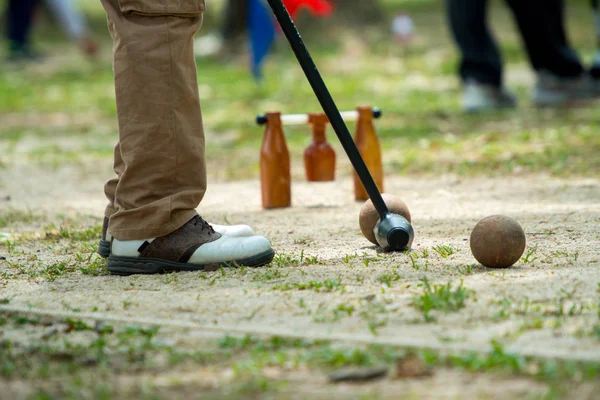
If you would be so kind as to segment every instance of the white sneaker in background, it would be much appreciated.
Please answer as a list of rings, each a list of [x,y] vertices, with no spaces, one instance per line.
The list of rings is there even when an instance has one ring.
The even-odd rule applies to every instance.
[[[508,109],[515,108],[517,105],[516,97],[503,89],[487,84],[483,84],[473,81],[468,81],[464,84],[462,108],[467,112],[478,112],[501,109]]]

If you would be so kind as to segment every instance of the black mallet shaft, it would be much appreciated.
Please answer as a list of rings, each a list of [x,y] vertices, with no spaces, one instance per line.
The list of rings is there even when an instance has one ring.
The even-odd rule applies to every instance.
[[[306,47],[290,15],[281,0],[268,0],[270,6],[301,66],[312,88],[342,145],[381,219],[384,220],[390,213],[352,137],[339,111]]]

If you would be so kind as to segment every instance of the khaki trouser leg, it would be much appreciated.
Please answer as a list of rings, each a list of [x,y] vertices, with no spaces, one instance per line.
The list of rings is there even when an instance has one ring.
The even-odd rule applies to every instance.
[[[119,240],[134,240],[167,235],[180,227],[192,217],[206,190],[204,139],[193,50],[193,37],[201,25],[203,0],[182,0],[170,3],[166,10],[164,0],[101,0],[109,18],[109,27],[114,40],[114,63],[115,85],[119,131],[119,142],[115,148],[115,171],[118,178],[109,180],[105,186],[105,192],[109,200],[106,214],[110,216],[110,233]]]
[[[124,170],[124,164],[121,156],[119,143],[117,143],[114,150],[114,161],[113,168],[116,176],[107,181],[105,185],[104,190],[106,196],[109,202],[105,210],[105,216],[110,217],[116,213],[115,202],[115,195],[117,186],[119,182],[120,177]]]

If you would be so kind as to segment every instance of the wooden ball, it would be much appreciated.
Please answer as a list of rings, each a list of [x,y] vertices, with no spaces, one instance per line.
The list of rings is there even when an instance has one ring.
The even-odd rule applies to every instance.
[[[365,202],[365,203],[361,209],[359,217],[359,223],[362,234],[372,243],[378,245],[373,230],[379,220],[379,215],[370,199]],[[403,216],[405,218],[411,223],[411,217],[410,212],[407,206],[399,197],[389,194],[382,194],[383,199],[391,213]]]
[[[494,268],[506,268],[511,266],[517,262],[524,252],[526,244],[526,239],[524,231],[517,221],[509,217],[501,215],[494,215],[485,218],[478,222],[471,233],[470,240],[470,247],[473,255],[479,263],[487,267]]]

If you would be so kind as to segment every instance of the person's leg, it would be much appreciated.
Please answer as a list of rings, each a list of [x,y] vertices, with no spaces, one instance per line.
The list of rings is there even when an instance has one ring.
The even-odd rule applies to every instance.
[[[594,56],[590,70],[590,75],[594,78],[596,82],[600,81],[600,2],[597,0],[591,0],[591,8],[592,8],[595,31],[596,52]]]
[[[114,212],[110,218],[110,232],[116,239],[127,240],[163,236],[179,228],[192,217],[206,190],[206,175],[204,157],[204,137],[191,38],[201,26],[201,14],[190,16],[174,16],[158,14],[149,16],[133,11],[122,12],[119,5],[146,3],[150,10],[153,2],[102,0],[111,22],[112,33],[115,41],[114,52],[115,87],[119,130],[119,144],[116,148],[115,167],[121,168],[118,183],[114,188]]]
[[[105,209],[105,215],[102,226],[102,234],[98,246],[98,254],[104,258],[109,257],[111,250],[111,246],[112,236],[109,231],[110,217],[117,211],[115,207],[115,195],[118,184],[125,167],[121,154],[119,142],[114,148],[114,161],[113,168],[116,175],[106,182],[104,188],[105,194],[108,200],[108,204]],[[210,224],[215,231],[220,234],[235,237],[244,237],[253,236],[254,232],[250,226],[241,224],[235,225],[222,225],[211,223]]]
[[[579,76],[585,71],[576,53],[569,44],[565,33],[564,4],[564,0],[506,0],[513,12],[524,42],[531,64],[536,71],[547,71],[559,77],[571,78]]]
[[[8,0],[6,17],[7,19],[6,33],[8,42],[9,51],[24,51],[28,49],[30,32],[32,27],[33,16],[37,0]]]
[[[98,46],[89,33],[88,25],[85,16],[78,7],[72,0],[45,0],[48,6],[52,11],[60,25],[73,41],[75,41],[83,52],[90,57],[94,57],[98,51]]]
[[[488,0],[447,0],[447,15],[450,28],[454,39],[460,51],[461,57],[459,72],[463,81],[473,80],[483,84],[488,84],[498,87],[502,87],[502,60],[496,44],[488,28],[487,19]]]
[[[587,74],[577,54],[570,45],[565,31],[564,0],[507,0],[512,9],[518,24],[532,66],[537,74],[537,80],[533,92],[533,102],[539,106],[558,106],[573,101],[590,99],[595,95],[594,86]]]
[[[108,270],[119,274],[160,272],[164,270],[203,269],[231,262],[252,266],[261,265],[272,260],[273,252],[268,241],[260,236],[234,238],[217,234],[195,211],[206,190],[206,181],[203,126],[198,95],[198,85],[193,49],[193,36],[200,27],[204,5],[203,0],[169,3],[166,10],[162,0],[101,0],[109,18],[109,28],[113,37],[115,86],[119,132],[119,143],[115,148],[115,170],[117,178],[107,182],[105,190],[110,203],[106,213],[111,213],[108,228],[112,236]]]
[[[223,39],[230,43],[234,42],[241,36],[245,34],[247,27],[247,12],[248,4],[247,0],[228,0],[224,10],[222,32]]]
[[[460,51],[461,60],[459,70],[464,89],[462,105],[465,110],[471,112],[502,108],[513,108],[516,104],[516,98],[502,89],[502,60],[497,46],[490,32],[487,22],[488,0],[447,0],[447,15],[450,28],[454,39]]]

